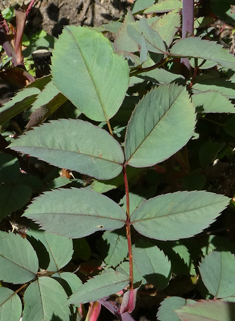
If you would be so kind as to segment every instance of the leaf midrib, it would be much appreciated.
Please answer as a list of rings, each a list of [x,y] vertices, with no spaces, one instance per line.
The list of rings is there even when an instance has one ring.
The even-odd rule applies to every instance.
[[[128,164],[130,161],[140,148],[141,148],[142,144],[144,144],[147,139],[152,133],[155,129],[157,125],[158,125],[171,109],[171,108],[174,104],[178,98],[183,92],[183,89],[176,97],[171,105],[170,104],[166,112],[160,117],[158,121],[154,126],[153,128],[145,138],[137,147],[133,153],[131,155],[127,161]],[[144,114],[147,115],[147,114],[148,113]],[[136,134],[135,135],[136,137]]]
[[[78,50],[80,53],[85,65],[91,80],[96,92],[99,99],[100,104],[102,108],[105,118],[108,123],[109,119],[106,113],[105,108],[101,99],[101,97],[99,93],[98,88],[97,88],[94,80],[89,68],[88,67],[87,61],[86,61],[84,56],[74,35],[69,29],[70,28],[66,28],[71,35],[74,40],[75,44],[76,43]]]
[[[131,223],[138,222],[140,222],[150,220],[156,220],[162,218],[168,217],[172,215],[182,215],[182,214],[191,212],[196,211],[201,209],[205,209],[210,206],[214,206],[214,205],[222,203],[224,201],[220,201],[216,202],[213,202],[213,204],[211,204],[201,207],[197,207],[192,209],[179,212],[175,212],[173,213],[169,212],[168,214],[155,217],[148,218],[144,218],[132,221],[131,219]],[[133,213],[134,215],[134,212]]]

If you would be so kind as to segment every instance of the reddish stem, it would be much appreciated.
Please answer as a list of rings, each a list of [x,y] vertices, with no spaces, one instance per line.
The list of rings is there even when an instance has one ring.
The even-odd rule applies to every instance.
[[[182,38],[183,38],[187,37],[188,33],[189,35],[193,35],[194,29],[194,0],[183,0],[183,4],[182,17],[183,21],[182,28]],[[191,67],[188,58],[182,58],[181,61],[190,71]]]
[[[131,233],[130,214],[130,210],[129,191],[128,180],[126,170],[126,164],[124,164],[123,167],[123,173],[125,189],[126,199],[126,213],[127,217],[126,222],[126,233],[128,245],[129,263],[129,276],[130,290],[133,290],[133,257],[132,250]]]
[[[27,17],[34,4],[36,0],[32,0],[29,4],[26,11],[26,17]]]

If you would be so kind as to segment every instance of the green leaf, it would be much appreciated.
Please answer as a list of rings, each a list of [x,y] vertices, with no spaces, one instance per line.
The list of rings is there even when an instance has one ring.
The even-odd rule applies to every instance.
[[[32,189],[28,186],[25,185],[12,183],[12,184],[7,185],[7,184],[0,185],[0,219],[6,217],[11,214],[15,211],[23,207],[30,199],[32,193]]]
[[[22,308],[21,300],[20,299],[18,295],[11,290],[7,288],[4,287],[0,287],[0,310],[1,312],[0,317],[0,321],[19,321],[21,316]]]
[[[145,14],[150,13],[161,12],[159,13],[163,12],[172,11],[170,10],[178,9],[182,8],[182,1],[178,0],[165,0],[163,1],[159,1],[159,3],[157,3],[145,10],[144,11]]]
[[[179,29],[181,25],[181,21],[179,12],[173,11],[162,16],[155,22],[150,26],[153,30],[157,31],[160,36],[162,39],[167,45],[169,47],[173,40],[175,34]]]
[[[63,120],[53,121],[36,128],[32,131],[27,132],[24,136],[14,141],[9,147],[15,150],[36,157],[56,166],[76,171],[100,179],[110,179],[116,177],[122,170],[122,165],[124,161],[123,151],[116,140],[104,130],[87,122],[79,120],[73,120],[61,119]]]
[[[171,51],[171,55],[175,56],[186,57],[192,57],[205,59],[216,62],[216,63],[233,70],[235,69],[235,57],[229,53],[229,51],[225,49],[220,45],[215,42],[211,42],[207,40],[202,40],[201,38],[191,37],[187,37],[189,38],[184,38],[180,40],[172,47]]]
[[[101,253],[103,254],[105,263],[110,267],[115,267],[127,257],[128,252],[127,241],[125,233],[123,233],[123,230],[119,230],[121,231],[109,232],[107,231],[102,235],[103,241],[101,244]]]
[[[103,195],[87,189],[61,189],[47,192],[35,199],[25,212],[24,215],[40,224],[46,231],[68,237],[75,238],[81,238],[97,231],[108,230],[113,230],[121,228],[124,224],[126,217],[125,213],[117,204],[107,197]]]
[[[51,77],[52,79],[51,75],[46,75],[48,76],[45,76],[41,78],[39,78],[34,81],[27,86],[27,88],[33,88],[35,87],[38,88],[41,92],[50,81],[51,83]]]
[[[235,295],[235,277],[234,273],[235,265],[235,257],[229,252],[223,251],[219,252],[215,251],[203,259],[199,267],[200,273],[203,281],[208,290],[214,297],[219,298],[223,298]]]
[[[117,50],[130,52],[134,52],[139,51],[138,44],[128,35],[127,30],[128,26],[131,26],[136,27],[137,24],[134,19],[130,11],[128,11],[125,18],[124,23],[123,22],[118,30],[114,43],[114,48]]]
[[[159,53],[165,53],[166,50],[165,45],[163,40],[156,30],[152,29],[148,24],[145,18],[143,18],[139,21],[138,26],[139,32],[143,35],[146,40],[147,44],[147,49],[152,52]]]
[[[136,268],[139,272],[146,280],[148,282],[156,287],[157,291],[164,289],[167,285],[169,281],[171,273],[171,264],[168,259],[165,255],[159,248],[148,241],[140,240],[133,248],[133,261]]]
[[[82,285],[82,281],[78,278],[76,274],[68,272],[62,272],[54,274],[53,275],[52,277],[58,281],[63,287],[67,294],[68,295],[72,295],[72,293],[77,292]]]
[[[145,9],[154,4],[155,1],[153,0],[136,0],[134,3],[132,10],[133,15],[134,14]]]
[[[134,211],[131,217],[131,222],[134,228],[141,234],[147,237],[160,240],[176,240],[182,238],[188,238],[200,232],[211,224],[223,209],[228,205],[229,199],[224,196],[202,191],[195,191],[193,192],[179,192],[158,196],[147,201]]]
[[[235,317],[235,303],[231,302],[215,301],[207,301],[203,301],[197,302],[193,304],[187,305],[183,307],[180,309],[175,310],[176,313],[180,319],[182,321],[190,320],[191,321],[230,321],[234,319]]]
[[[36,275],[38,268],[38,260],[35,252],[33,248],[29,242],[25,239],[20,236],[13,233],[8,233],[0,231],[0,267],[1,265],[0,274],[0,280],[11,283],[18,284],[25,283],[31,281]]]
[[[121,290],[126,287],[130,279],[125,275],[118,272],[112,271],[108,271],[108,272],[98,275],[93,278],[89,280],[79,288],[79,291],[75,293],[69,298],[68,303],[77,305],[77,306],[81,303],[85,303],[98,300],[104,297],[115,293]]]
[[[16,181],[16,180],[19,175],[20,171],[20,167],[18,159],[14,157],[11,155],[4,153],[0,153],[0,183],[4,183],[5,184],[9,183],[10,184]]]
[[[73,257],[76,259],[77,258],[83,259],[81,260],[86,261],[91,257],[91,248],[86,238],[80,238],[78,239],[73,239],[73,245],[74,253]]]
[[[26,129],[28,129],[41,123],[46,119],[60,107],[67,99],[66,97],[61,94],[55,86],[52,81],[50,82],[49,82],[38,96],[36,100],[33,104],[31,108],[32,113],[30,117],[30,119],[27,125],[26,124]]]
[[[26,109],[29,108],[36,99],[37,95],[41,92],[38,88],[27,88],[22,91],[21,91],[2,107],[1,106],[0,113],[0,125],[1,125],[15,116]]]
[[[69,297],[71,295],[75,292],[77,292],[82,285],[82,281],[78,278],[76,274],[68,272],[58,272],[60,273],[53,274],[53,276],[52,277],[60,283],[66,292],[66,293]],[[78,319],[78,310],[75,306],[71,306],[70,309],[71,310],[70,321],[78,321],[81,319]]]
[[[55,319],[66,321],[70,320],[69,316],[70,312],[69,308],[66,303],[67,303],[67,297],[66,293],[61,285],[57,281],[52,278],[46,277],[41,277],[33,283],[31,283],[25,292],[24,299],[25,306],[23,316],[23,321],[37,321],[41,320],[48,321]]]
[[[129,193],[129,200],[130,204],[129,205],[129,210],[130,214],[143,203],[146,199],[144,197],[137,194],[131,193]],[[123,208],[125,212],[126,210],[126,196],[125,195],[121,201],[120,200],[121,205],[123,202]]]
[[[141,284],[145,284],[147,283],[146,281],[135,266],[134,264],[133,269],[133,274],[134,284],[139,285],[141,282]],[[116,269],[116,271],[126,275],[128,278],[129,276],[129,272],[130,268],[129,266],[129,262],[125,261],[124,260]]]
[[[107,121],[116,114],[124,98],[128,87],[129,79],[129,69],[126,61],[114,53],[109,40],[100,33],[90,29],[81,27],[70,26],[64,28],[63,32],[58,41],[56,42],[52,60],[52,68],[53,81],[57,88],[83,113],[92,120],[101,121]],[[66,68],[64,68],[64,63],[66,59]]]
[[[157,317],[159,321],[179,321],[179,319],[176,314],[174,310],[177,309],[181,308],[181,307],[194,302],[191,300],[184,299],[180,297],[176,297],[172,296],[174,297],[169,297],[163,300],[157,314]]]
[[[229,81],[219,78],[215,78],[204,79],[199,77],[195,78],[195,83],[192,88],[194,93],[201,92],[206,92],[206,94],[211,91],[216,92],[218,92],[224,96],[231,99],[235,99],[235,84]]]
[[[208,141],[201,145],[198,154],[199,152],[199,158],[200,164],[203,169],[207,168],[217,157],[218,154],[222,149],[225,145],[225,143],[221,142],[215,142],[208,140],[210,141]]]
[[[139,103],[136,107],[128,124],[125,140],[125,152],[127,164],[134,167],[148,167],[167,159],[185,145],[192,136],[195,124],[195,116],[194,109],[187,92],[184,87],[173,85],[162,85],[150,91]]]
[[[40,268],[50,271],[59,271],[63,267],[71,260],[73,252],[73,244],[72,240],[61,236],[37,230],[30,229],[27,234],[39,242],[33,242],[33,245],[38,255]]]
[[[200,93],[192,95],[192,99],[194,106],[198,108],[196,109],[198,113],[202,112],[203,113],[235,113],[235,109],[234,106],[230,100],[219,92],[208,91],[206,92]]]
[[[184,83],[185,82],[185,78],[181,75],[172,73],[166,70],[161,68],[156,68],[158,69],[150,70],[151,71],[141,73],[141,76],[149,80],[149,79],[155,83],[156,81],[161,84],[168,84],[174,81],[176,82],[180,82],[180,84]],[[151,60],[149,60],[144,63],[143,67],[150,67],[154,65],[154,62]]]

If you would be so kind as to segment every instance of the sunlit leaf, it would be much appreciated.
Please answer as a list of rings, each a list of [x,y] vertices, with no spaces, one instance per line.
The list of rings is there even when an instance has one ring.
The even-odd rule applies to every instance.
[[[140,102],[135,109],[128,124],[125,140],[125,152],[127,164],[134,167],[147,167],[163,161],[172,155],[185,145],[192,136],[195,124],[195,116],[194,109],[187,92],[184,87],[173,85],[163,85],[150,91]]]
[[[30,119],[27,125],[26,124],[26,129],[28,129],[41,123],[46,119],[62,105],[67,99],[66,97],[61,94],[55,86],[52,81],[47,84],[43,90],[38,96],[36,100],[33,104],[31,108],[32,115],[31,113],[30,118]]]
[[[175,9],[179,9],[182,8],[182,1],[178,0],[163,0],[165,1],[160,1],[157,3],[153,5],[145,10],[144,11],[145,14],[149,13],[160,12],[165,12],[170,11]]]
[[[164,289],[167,285],[170,277],[171,271],[171,264],[168,259],[165,255],[159,248],[148,241],[140,240],[133,248],[133,260],[135,267],[146,280],[148,282],[156,287],[157,291]]]
[[[0,312],[1,310],[0,317],[0,321],[19,321],[19,320],[21,316],[22,308],[22,304],[20,299],[18,295],[11,290],[9,289],[4,287],[0,287]]]
[[[27,233],[27,235],[31,236],[38,241],[33,243],[38,255],[40,267],[46,270],[51,271],[58,271],[63,267],[71,260],[73,252],[73,244],[71,239],[66,238],[62,236],[56,235],[42,231],[30,229]]]
[[[102,236],[103,240],[98,245],[100,249],[101,253],[105,258],[104,260],[106,264],[110,267],[115,267],[127,257],[128,249],[127,245],[127,241],[125,233],[124,234],[122,230],[119,231],[111,232],[106,231]]]
[[[188,57],[192,57],[205,59],[213,61],[223,66],[235,70],[235,57],[230,54],[228,50],[223,48],[223,46],[218,44],[215,42],[211,42],[207,40],[203,40],[200,38],[192,37],[188,37],[179,40],[171,49],[171,53],[173,56]]]
[[[86,28],[71,26],[66,26],[55,45],[52,61],[52,68],[53,81],[57,88],[83,113],[88,117],[97,121],[107,121],[116,114],[125,96],[129,81],[129,70],[127,62],[121,57],[115,54],[109,41],[104,35],[93,30]],[[66,59],[66,68],[64,68],[64,62]]]
[[[162,301],[159,309],[157,315],[159,321],[179,321],[179,319],[176,314],[174,310],[177,309],[181,308],[181,307],[194,302],[192,301],[194,300],[188,300],[180,297],[176,297],[172,296],[167,298]]]
[[[183,307],[180,309],[175,310],[176,314],[177,314],[181,321],[189,321],[187,320],[194,321],[230,321],[234,319],[235,317],[235,303],[231,302],[216,301],[207,301],[203,301],[197,302],[193,304],[187,305]]]
[[[127,276],[123,274],[114,271],[110,271],[99,275],[98,275],[93,278],[89,280],[79,288],[79,291],[75,293],[69,298],[68,303],[78,305],[81,303],[85,303],[89,302],[94,301],[117,292],[123,289],[128,284],[129,280]]]
[[[61,285],[56,281],[52,278],[46,277],[41,277],[36,281],[29,285],[25,292],[24,299],[25,306],[23,316],[23,321],[40,321],[38,320],[50,321],[56,318],[59,320],[68,321],[70,320],[69,316],[70,312],[69,308],[66,303],[67,303],[67,297],[66,293]]]
[[[204,258],[201,263],[199,269],[204,283],[210,293],[217,298],[223,298],[235,295],[235,277],[234,273],[235,265],[235,259],[234,255],[229,252],[223,251],[219,252],[215,251],[208,255]]]
[[[62,189],[44,193],[42,196],[35,199],[25,212],[24,215],[40,224],[46,231],[68,237],[75,238],[79,238],[94,233],[95,231],[110,230],[120,229],[124,224],[125,220],[125,213],[122,208],[117,205],[114,201],[103,195],[87,189]]]
[[[38,88],[27,88],[22,91],[21,91],[2,107],[1,106],[0,113],[0,125],[1,125],[15,116],[26,109],[29,108],[36,99],[37,95],[41,92]]]
[[[228,205],[229,199],[224,196],[202,191],[196,191],[192,192],[178,192],[171,194],[162,195],[148,200],[136,209],[131,216],[131,222],[134,228],[141,234],[148,237],[160,240],[176,240],[182,238],[188,238],[200,232],[211,224],[224,208]]]
[[[52,121],[39,127],[34,128],[34,130],[28,132],[12,143],[9,147],[15,150],[38,158],[56,166],[69,169],[101,179],[110,179],[117,176],[122,170],[122,165],[124,158],[121,147],[115,139],[104,130],[87,122],[79,120],[72,120],[62,119],[58,121]]]
[[[162,16],[155,22],[150,26],[154,31],[155,29],[163,40],[164,40],[168,47],[169,47],[173,40],[175,33],[179,30],[181,23],[180,15],[177,11],[172,11]]]
[[[134,3],[132,10],[133,15],[134,14],[145,9],[154,4],[154,0],[136,0]]]
[[[193,103],[196,108],[197,112],[208,113],[235,113],[235,109],[234,106],[230,100],[226,97],[218,92],[208,91],[206,92],[200,93],[192,95],[192,99]]]
[[[36,254],[33,248],[29,242],[25,239],[20,236],[10,232],[10,233],[0,231],[0,267],[1,265],[0,274],[0,280],[11,283],[19,284],[31,281],[36,275],[38,268],[38,259]]]

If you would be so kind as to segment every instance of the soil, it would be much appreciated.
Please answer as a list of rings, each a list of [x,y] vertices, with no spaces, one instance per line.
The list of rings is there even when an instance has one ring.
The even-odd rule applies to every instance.
[[[132,1],[113,0],[37,0],[29,15],[29,21],[26,26],[26,31],[32,33],[41,29],[45,30],[50,35],[57,37],[61,32],[64,25],[77,25],[98,26],[107,23],[111,20],[118,20],[124,13],[127,7]],[[4,0],[0,6],[0,10],[6,8],[10,5],[15,5],[20,4],[23,0]],[[28,4],[28,0],[23,2]]]
[[[25,33],[29,38],[36,32],[42,30],[46,31],[50,36],[58,37],[65,25],[74,25],[97,26],[113,21],[118,20],[126,11],[127,7],[131,4],[132,0],[125,1],[121,0],[36,0],[34,7],[30,11],[25,28]],[[18,89],[0,79],[0,107],[10,99]],[[23,4],[28,5],[29,0],[2,0],[0,3],[0,11],[11,6],[16,8]]]

